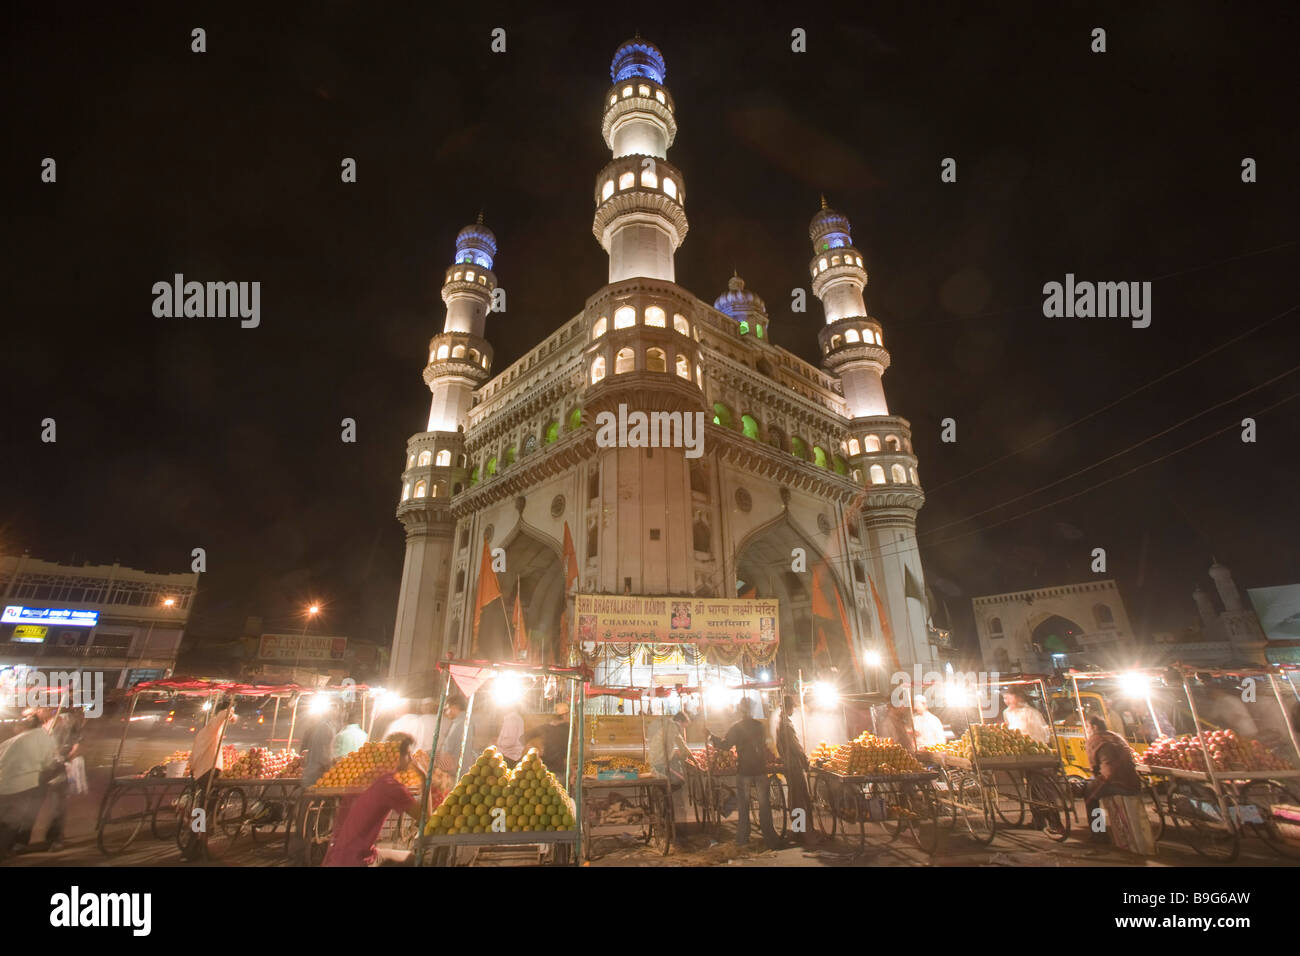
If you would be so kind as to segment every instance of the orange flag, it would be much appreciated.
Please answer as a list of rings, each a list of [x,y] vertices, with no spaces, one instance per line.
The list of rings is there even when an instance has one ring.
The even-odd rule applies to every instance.
[[[563,556],[565,568],[565,594],[571,593],[574,586],[578,580],[579,574],[576,552],[567,521],[564,524]]]
[[[520,594],[521,586],[517,584],[513,613],[512,625],[514,649],[516,658],[522,659],[528,651],[528,644],[525,623]]]
[[[887,649],[895,671],[900,670],[900,663],[892,632],[892,628],[879,594],[872,578],[868,575],[868,580],[880,622]]]
[[[492,567],[491,556],[486,539],[483,544],[483,549],[480,570],[477,582],[477,593],[473,631],[473,645],[477,652],[479,643],[479,633],[483,609],[493,601],[501,598],[502,594],[496,574]]]
[[[756,597],[756,586],[752,586],[738,596],[742,599],[752,599]]]
[[[855,671],[860,671],[860,663],[853,651],[847,616],[829,568],[823,558],[814,565],[811,610],[814,618],[827,622],[838,622],[841,628],[847,652],[853,662]],[[825,654],[833,663],[833,657],[828,650],[824,628],[815,625],[818,633],[818,641],[814,651],[814,659],[818,653]],[[828,594],[834,597],[834,607],[828,598]]]

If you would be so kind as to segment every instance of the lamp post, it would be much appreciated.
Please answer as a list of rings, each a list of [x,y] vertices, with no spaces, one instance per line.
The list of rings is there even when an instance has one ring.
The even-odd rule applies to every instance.
[[[297,651],[296,650],[294,667],[295,673],[294,677],[296,682],[297,676],[296,672],[300,664],[302,646],[308,627],[311,622],[320,611],[320,605],[313,603],[307,607],[304,619],[304,624]]]

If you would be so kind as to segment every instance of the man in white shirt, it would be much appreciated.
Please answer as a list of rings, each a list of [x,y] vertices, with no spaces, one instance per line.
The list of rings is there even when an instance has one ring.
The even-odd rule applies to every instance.
[[[359,715],[355,706],[349,708],[346,725],[334,737],[331,747],[331,756],[336,760],[355,751],[368,741],[368,734],[359,726]]]
[[[197,731],[190,759],[191,776],[205,788],[210,778],[219,775],[224,768],[224,759],[221,746],[226,726],[238,722],[230,699],[225,699],[220,702],[207,723]]]
[[[437,719],[437,702],[433,697],[420,700],[418,713],[413,712],[402,715],[390,724],[385,734],[385,739],[395,733],[405,733],[411,736],[414,741],[412,752],[421,751],[431,752]]]
[[[61,765],[55,739],[42,727],[40,716],[33,713],[24,717],[21,726],[26,728],[0,744],[0,859],[7,857],[16,843],[28,833],[36,820],[44,794],[46,778]]]
[[[928,703],[923,695],[917,695],[913,698],[914,708],[913,724],[916,735],[917,750],[942,745],[946,740],[946,736],[942,722],[938,717],[928,710]]]
[[[517,707],[511,706],[506,711],[502,719],[501,728],[496,741],[497,748],[505,759],[508,766],[513,768],[522,757],[524,750],[524,744],[525,722]]]
[[[1005,709],[1002,717],[1008,728],[1019,731],[1042,745],[1049,745],[1051,734],[1045,718],[1036,708],[1029,704],[1021,691],[1013,687],[1008,687],[1003,694]]]
[[[685,760],[691,758],[692,754],[685,736],[685,729],[689,722],[685,713],[679,711],[670,718],[660,718],[647,743],[647,752],[652,770],[658,776],[679,780],[684,779],[685,769]]]

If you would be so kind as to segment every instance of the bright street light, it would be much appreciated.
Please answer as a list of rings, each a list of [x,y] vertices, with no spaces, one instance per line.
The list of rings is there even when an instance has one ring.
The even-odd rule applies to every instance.
[[[323,714],[329,710],[331,702],[329,696],[323,693],[319,693],[311,696],[308,706],[308,710],[310,714],[317,715]]]
[[[1126,697],[1139,699],[1146,698],[1150,692],[1150,678],[1146,675],[1136,672],[1126,672],[1120,675],[1119,680],[1121,691]]]
[[[811,688],[814,704],[820,708],[827,709],[835,706],[839,700],[839,692],[831,683],[819,681],[812,684]]]
[[[877,668],[881,666],[883,662],[881,654],[877,651],[871,650],[864,653],[864,659],[867,666]]]
[[[499,674],[494,679],[492,692],[494,702],[500,706],[509,706],[515,704],[523,697],[525,689],[523,680],[520,675],[508,672]]]

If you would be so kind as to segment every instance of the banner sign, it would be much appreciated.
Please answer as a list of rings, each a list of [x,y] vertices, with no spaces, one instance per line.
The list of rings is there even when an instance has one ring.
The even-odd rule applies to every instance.
[[[258,657],[263,660],[292,661],[343,661],[346,651],[347,637],[309,636],[286,634],[263,634],[260,640]]]
[[[18,642],[44,642],[48,635],[48,627],[42,625],[22,624],[15,626],[11,640]]]
[[[595,595],[580,594],[575,596],[576,636],[579,642],[616,642],[709,644],[714,643],[774,644],[778,642],[779,603],[776,599],[663,596]]]
[[[93,627],[98,623],[99,611],[52,608],[32,608],[20,606],[5,606],[0,622],[21,624],[28,623],[36,624]]]

